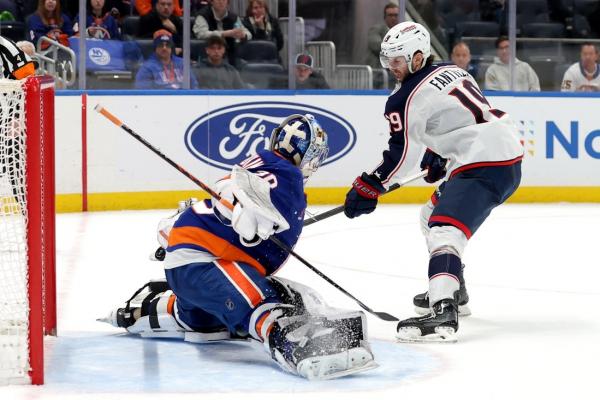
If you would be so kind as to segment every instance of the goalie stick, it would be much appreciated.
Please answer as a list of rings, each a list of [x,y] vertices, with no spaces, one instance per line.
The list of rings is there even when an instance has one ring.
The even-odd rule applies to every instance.
[[[343,212],[344,208],[344,205],[342,205],[317,215],[312,215],[304,221],[303,226],[305,227]],[[426,176],[428,171],[424,170],[415,175],[409,176],[399,182],[392,184],[382,195],[392,192],[405,185]]]
[[[148,142],[136,132],[99,104],[97,104],[94,109],[106,118],[129,134],[192,181],[225,206],[231,210],[235,207],[228,201],[220,196],[208,186],[195,177],[182,167],[176,163],[158,149]],[[274,236],[268,238],[279,247],[291,255],[330,284],[352,299],[363,309],[373,315],[385,321],[399,321],[399,319],[388,313],[375,311],[367,306],[303,258],[296,253],[284,243]]]

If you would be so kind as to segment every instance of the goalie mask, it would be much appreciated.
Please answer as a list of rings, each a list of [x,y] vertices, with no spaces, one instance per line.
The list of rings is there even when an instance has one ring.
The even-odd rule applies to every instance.
[[[326,133],[319,124],[313,115],[309,114],[303,115],[295,114],[288,117],[276,128],[272,132],[270,143],[270,151],[276,151],[296,165],[301,170],[305,180],[314,172],[318,169],[327,156],[329,150],[327,137]]]
[[[398,24],[391,28],[386,34],[381,44],[380,59],[381,65],[386,69],[393,68],[402,62],[406,62],[410,73],[414,73],[412,66],[412,60],[415,53],[421,52],[425,61],[431,55],[430,40],[430,35],[426,28],[416,22],[407,21]]]

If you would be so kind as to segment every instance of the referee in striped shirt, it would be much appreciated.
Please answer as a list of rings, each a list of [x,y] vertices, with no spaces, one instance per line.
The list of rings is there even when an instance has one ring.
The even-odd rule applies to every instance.
[[[10,182],[15,201],[19,204],[20,212],[24,214],[26,205],[25,198],[25,191],[22,173],[20,170],[23,154],[24,137],[20,135],[14,136],[10,134],[4,137],[0,137],[0,175],[7,174]],[[20,80],[34,75],[37,64],[11,40],[0,36],[0,56],[2,72],[2,77],[6,79],[16,80]],[[9,113],[21,112],[20,110],[2,110]]]
[[[35,74],[36,63],[11,40],[0,36],[0,57],[2,64],[2,71],[4,79],[12,79],[17,80],[26,78]]]

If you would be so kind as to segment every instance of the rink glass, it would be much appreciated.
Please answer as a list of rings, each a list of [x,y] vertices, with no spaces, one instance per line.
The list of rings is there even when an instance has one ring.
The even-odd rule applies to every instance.
[[[470,47],[471,61],[475,68],[474,76],[481,88],[485,90],[485,74],[488,67],[493,64],[496,54],[495,41],[500,33],[515,39],[515,54],[519,60],[527,62],[536,71],[542,91],[559,90],[563,74],[568,66],[579,60],[579,50],[582,42],[600,43],[593,18],[600,13],[600,2],[575,2],[565,10],[554,10],[544,1],[491,0],[487,2],[475,0],[400,0],[399,16],[404,15],[426,26],[431,32],[432,52],[438,60],[449,60],[453,44],[461,39]],[[393,89],[393,76],[376,63],[367,68],[367,45],[370,27],[384,23],[384,10],[387,0],[265,0],[270,13],[279,20],[284,39],[284,46],[278,53],[278,66],[263,67],[236,65],[247,89],[295,89],[294,67],[290,73],[288,65],[294,65],[295,54],[305,51],[312,53],[314,60],[314,70],[322,73],[331,89]],[[70,89],[134,89],[135,74],[142,62],[135,61],[124,70],[98,73],[90,70],[82,77],[78,74]],[[189,21],[189,30],[185,30],[183,41],[184,67],[182,88],[189,88],[189,76],[197,73],[198,60],[205,51],[191,30],[195,21],[198,1],[192,0],[181,0],[184,13],[183,21]],[[122,33],[129,42],[137,40],[122,29],[130,30],[134,9],[130,7],[129,14],[121,17]],[[242,17],[246,15],[247,0],[229,0],[229,9]],[[357,79],[353,73],[368,77],[370,83]],[[292,39],[288,39],[288,28],[290,24],[295,33]],[[511,8],[515,5],[514,26],[511,25]],[[142,50],[148,55],[148,38]],[[85,1],[80,1],[80,7],[85,5]],[[85,47],[84,55],[90,50]]]

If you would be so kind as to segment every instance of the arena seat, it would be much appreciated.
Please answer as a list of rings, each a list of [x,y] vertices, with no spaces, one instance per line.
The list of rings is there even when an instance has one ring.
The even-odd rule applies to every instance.
[[[138,36],[139,29],[140,17],[138,16],[126,16],[122,23],[122,34],[125,39],[130,39],[134,38]]]
[[[530,23],[522,26],[521,31],[521,37],[544,38],[560,38],[565,36],[565,28],[563,24],[559,23]]]
[[[278,63],[279,61],[278,51],[274,42],[266,40],[250,40],[240,45],[237,49],[236,55],[242,62],[253,63]]]
[[[284,79],[284,69],[280,64],[272,63],[248,63],[243,66],[240,74],[243,81],[254,89],[262,89],[273,88],[273,83],[276,81],[280,81]]]

